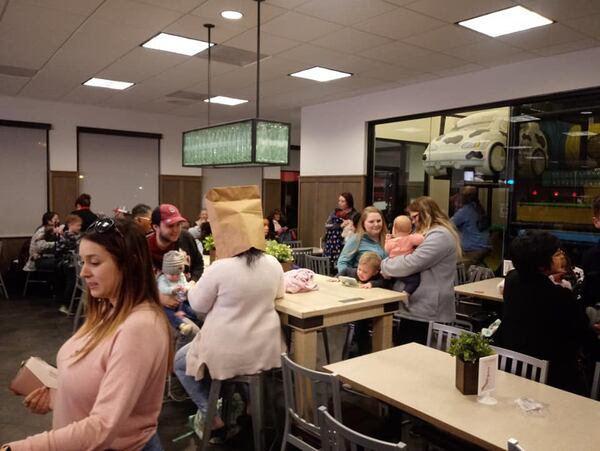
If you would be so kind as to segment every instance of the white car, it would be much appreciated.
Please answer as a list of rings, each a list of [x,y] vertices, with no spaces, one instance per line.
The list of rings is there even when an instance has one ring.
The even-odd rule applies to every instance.
[[[495,175],[503,171],[506,165],[506,150],[508,131],[508,117],[495,111],[472,114],[459,120],[451,131],[440,136],[431,142],[423,154],[424,167],[427,174],[434,176],[443,176],[448,174],[448,169],[473,169],[477,174],[490,176]],[[519,156],[517,162],[520,172],[539,175],[545,170],[547,163],[547,142],[537,123],[531,122],[520,125],[519,130]]]

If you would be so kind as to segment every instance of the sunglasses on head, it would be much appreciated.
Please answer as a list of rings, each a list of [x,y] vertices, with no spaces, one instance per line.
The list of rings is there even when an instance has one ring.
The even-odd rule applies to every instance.
[[[103,218],[95,221],[87,228],[86,232],[95,232],[101,234],[108,232],[114,229],[117,233],[123,237],[122,233],[116,225],[115,219],[109,218]]]

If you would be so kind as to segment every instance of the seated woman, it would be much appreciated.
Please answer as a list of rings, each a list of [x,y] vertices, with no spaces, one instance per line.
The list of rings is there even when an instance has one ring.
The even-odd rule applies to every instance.
[[[270,235],[275,237],[279,241],[289,241],[289,237],[288,228],[286,222],[282,217],[280,209],[276,209],[268,216],[269,224]]]
[[[459,233],[462,245],[463,262],[467,270],[472,265],[479,265],[483,260],[491,251],[491,247],[489,241],[489,219],[479,201],[478,192],[477,188],[472,186],[464,186],[460,192],[460,201],[461,206],[452,217],[451,221],[457,229]]]
[[[586,335],[589,331],[583,307],[570,290],[554,283],[549,277],[553,267],[553,257],[560,254],[560,242],[555,236],[545,232],[530,231],[514,239],[509,250],[515,270],[509,272],[505,280],[503,317],[498,339],[500,346],[541,359],[549,360],[548,384],[558,388],[582,394],[583,386],[578,367],[578,353],[586,339]]]
[[[56,268],[55,247],[60,231],[60,222],[58,214],[52,211],[48,211],[42,215],[42,223],[35,231],[31,239],[29,249],[29,257],[23,269],[25,271],[33,272],[37,270],[53,270]]]
[[[57,356],[58,388],[51,406],[49,388],[42,387],[26,396],[24,403],[32,412],[43,414],[53,410],[53,426],[51,430],[8,444],[12,451],[27,450],[69,451],[92,450],[162,450],[156,431],[169,364],[172,360],[169,325],[160,305],[147,243],[139,227],[129,220],[101,219],[92,224],[81,240],[79,254],[83,262],[81,274],[87,285],[87,316],[84,324],[60,349]]]
[[[432,198],[424,196],[414,200],[406,209],[415,227],[415,232],[424,235],[424,241],[410,254],[384,259],[381,265],[383,277],[403,278],[420,272],[421,279],[418,287],[410,297],[408,304],[402,303],[400,311],[401,320],[396,344],[404,344],[414,341],[425,345],[427,337],[429,321],[444,322],[453,322],[456,316],[455,308],[454,285],[457,260],[461,254],[459,238],[457,232],[447,216]],[[398,279],[393,286],[396,291],[404,291],[405,286],[403,281]]]
[[[194,287],[189,290],[188,299],[192,308],[198,313],[207,313],[201,332],[194,338],[193,342],[181,348],[175,356],[175,373],[198,409],[194,422],[194,429],[201,439],[203,430],[211,379],[228,379],[238,375],[253,374],[280,366],[280,355],[285,349],[279,317],[275,309],[274,300],[284,295],[284,282],[282,266],[275,258],[252,246],[262,240],[261,218],[256,218],[257,226],[254,231],[240,229],[234,245],[223,236],[220,227],[213,227],[213,235],[219,251],[219,259],[209,266]],[[223,420],[217,416],[211,426],[214,430],[223,426]],[[219,217],[213,217],[213,221],[218,221]]]

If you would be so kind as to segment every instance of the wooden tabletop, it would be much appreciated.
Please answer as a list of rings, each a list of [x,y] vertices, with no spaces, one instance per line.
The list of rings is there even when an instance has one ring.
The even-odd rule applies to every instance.
[[[348,287],[344,286],[333,278],[316,274],[315,279],[320,289],[314,291],[294,294],[286,293],[283,298],[277,299],[275,305],[277,311],[300,318],[305,318],[342,312],[406,300],[407,294],[380,288],[364,289],[356,287]]]
[[[488,279],[456,286],[454,287],[455,293],[462,295],[480,298],[499,302],[503,302],[503,296],[499,292],[497,287],[500,282],[504,280],[504,278],[498,277],[496,278]]]
[[[516,438],[526,451],[587,451],[600,449],[600,402],[579,396],[500,371],[497,376],[495,397],[498,401],[497,405],[490,406],[477,403],[477,396],[463,396],[455,387],[455,359],[447,353],[413,343],[324,366],[327,370],[337,374],[342,381],[378,399],[382,400],[464,439],[490,450],[505,450],[510,437]],[[546,405],[542,414],[530,414],[523,412],[515,403],[515,399],[524,397],[531,398]]]

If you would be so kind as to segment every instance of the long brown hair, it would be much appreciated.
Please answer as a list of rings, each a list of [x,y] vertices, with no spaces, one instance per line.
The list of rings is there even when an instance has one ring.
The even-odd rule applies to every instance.
[[[355,235],[356,239],[356,247],[351,251],[351,255],[357,252],[360,246],[362,239],[366,233],[364,226],[364,224],[369,214],[374,213],[379,214],[382,220],[382,228],[380,232],[378,241],[382,249],[384,249],[385,243],[385,237],[388,232],[384,217],[382,212],[377,208],[372,206],[368,206],[363,209],[360,216],[360,219],[357,226]]]
[[[76,362],[94,350],[104,340],[112,336],[136,306],[146,303],[155,310],[165,332],[171,341],[171,335],[169,323],[159,301],[158,290],[152,267],[149,250],[146,239],[140,229],[131,219],[121,218],[115,220],[115,226],[103,232],[96,231],[93,227],[83,235],[82,240],[88,240],[101,246],[110,253],[121,273],[121,279],[117,289],[116,301],[114,307],[110,302],[93,297],[87,288],[87,307],[86,320],[75,336],[88,338],[86,343],[77,355]],[[173,360],[173,348],[172,343],[169,347],[168,366],[170,370]]]
[[[418,221],[415,232],[422,234],[427,234],[433,228],[437,226],[446,228],[450,233],[454,239],[456,244],[457,256],[460,259],[462,255],[461,242],[459,235],[456,229],[445,212],[443,212],[436,202],[431,197],[425,196],[421,196],[411,202],[407,208],[408,213],[418,213]]]

